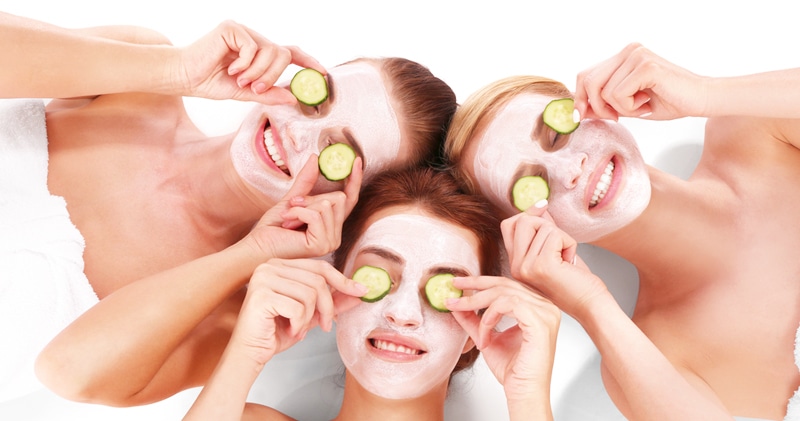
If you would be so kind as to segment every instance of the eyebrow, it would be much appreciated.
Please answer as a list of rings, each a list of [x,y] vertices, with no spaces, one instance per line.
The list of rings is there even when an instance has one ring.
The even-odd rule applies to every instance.
[[[369,246],[361,250],[360,253],[364,253],[373,254],[397,264],[405,264],[405,260],[401,256],[386,249],[374,246]]]
[[[327,74],[328,94],[328,101],[333,101],[335,96],[334,93],[334,80],[333,76],[329,73]]]
[[[466,276],[470,276],[470,274],[465,270],[461,268],[449,266],[438,266],[433,268],[428,271],[432,274],[436,274],[449,273],[459,277]]]

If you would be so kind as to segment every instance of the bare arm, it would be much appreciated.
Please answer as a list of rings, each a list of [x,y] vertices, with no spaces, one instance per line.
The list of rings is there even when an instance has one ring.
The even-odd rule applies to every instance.
[[[800,68],[789,69],[732,77],[708,77],[695,74],[662,58],[639,44],[634,43],[627,46],[616,55],[579,73],[577,80],[575,97],[576,105],[582,116],[615,119],[622,116],[664,120],[689,116],[708,117],[736,115],[740,116],[800,119],[800,91],[794,88],[800,84]]]
[[[362,174],[359,158],[343,192],[334,192],[307,197],[319,175],[316,159],[310,159],[301,172],[291,190],[280,203],[267,212],[247,237],[226,249],[132,283],[112,293],[86,312],[57,336],[38,357],[36,371],[43,383],[57,393],[70,399],[125,406],[142,404],[163,399],[183,389],[204,384],[216,365],[230,337],[241,303],[242,289],[258,265],[274,256],[287,258],[321,256],[339,246],[341,225],[357,200]],[[281,227],[286,220],[304,228],[297,230]],[[290,204],[295,196],[305,197],[302,206]]]
[[[128,92],[135,92],[202,97],[216,99],[234,99],[270,103],[293,102],[294,98],[287,90],[273,86],[289,64],[326,70],[314,59],[295,46],[278,46],[256,32],[235,22],[226,21],[191,45],[180,48],[171,46],[165,38],[152,31],[128,26],[81,29],[70,29],[0,12],[0,51],[16,64],[0,68],[0,96],[8,98],[19,97],[66,98]]]
[[[582,261],[571,262],[577,243],[547,219],[528,213],[522,213],[503,221],[502,228],[513,276],[539,290],[557,306],[580,322],[596,345],[603,359],[604,381],[614,402],[629,420],[681,420],[694,419],[731,421],[731,417],[710,389],[699,387],[695,378],[684,376],[622,310],[601,279],[591,273]]]

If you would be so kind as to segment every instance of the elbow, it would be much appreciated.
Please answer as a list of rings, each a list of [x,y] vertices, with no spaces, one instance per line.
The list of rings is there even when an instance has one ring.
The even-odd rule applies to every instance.
[[[75,402],[97,404],[118,407],[140,405],[136,398],[136,393],[129,393],[119,388],[121,382],[109,380],[101,368],[95,367],[90,363],[70,358],[63,353],[56,350],[47,348],[37,357],[34,367],[35,373],[40,382],[51,391],[63,398]]]

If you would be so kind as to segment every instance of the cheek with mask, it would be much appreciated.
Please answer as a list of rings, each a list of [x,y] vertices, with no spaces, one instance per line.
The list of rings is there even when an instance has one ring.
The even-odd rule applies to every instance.
[[[479,274],[476,246],[466,241],[464,236],[442,221],[422,215],[399,214],[379,219],[369,227],[356,245],[347,261],[344,274],[349,274],[366,261],[375,264],[359,254],[359,250],[380,248],[402,257],[405,263],[400,270],[400,282],[386,297],[374,303],[361,303],[354,308],[337,316],[337,342],[342,359],[350,374],[369,392],[388,399],[406,399],[420,397],[447,380],[465,348],[469,337],[451,315],[434,310],[425,299],[422,290],[424,283],[431,276],[430,269],[437,267],[463,267],[466,273]],[[426,238],[425,243],[419,243],[418,238]]]
[[[550,193],[548,210],[560,228],[580,242],[594,241],[629,224],[643,212],[649,202],[650,186],[648,171],[636,144],[631,135],[619,124],[596,120],[584,120],[577,130],[551,149],[545,150],[541,139],[534,137],[539,133],[548,133],[537,129],[536,125],[541,119],[531,118],[538,115],[551,98],[541,95],[519,95],[501,109],[471,149],[471,172],[482,192],[509,216],[520,212],[513,206],[510,191],[520,175],[537,175],[518,172],[525,168],[542,168],[548,181]],[[599,190],[602,198],[596,199]]]

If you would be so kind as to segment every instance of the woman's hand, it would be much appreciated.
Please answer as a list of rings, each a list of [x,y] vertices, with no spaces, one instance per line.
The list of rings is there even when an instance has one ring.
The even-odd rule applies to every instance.
[[[578,74],[575,95],[575,108],[580,112],[582,117],[610,119],[617,120],[619,116],[630,117],[639,117],[656,120],[666,120],[689,116],[705,116],[708,99],[707,78],[692,73],[661,58],[639,44],[634,43],[627,46],[618,54]]]
[[[181,49],[180,60],[176,70],[176,80],[183,80],[186,92],[180,94],[215,99],[231,99],[262,102],[267,104],[294,103],[296,99],[287,89],[273,86],[290,64],[313,68],[325,74],[326,70],[319,62],[296,46],[279,46],[248,27],[232,21],[225,21],[212,31],[192,44]]]
[[[466,290],[475,290],[475,294],[449,301],[447,305],[460,325],[465,329],[481,351],[488,366],[503,386],[510,405],[529,407],[526,403],[536,402],[536,406],[546,405],[549,409],[549,392],[556,342],[561,314],[558,308],[531,288],[509,278],[481,276],[454,278],[454,286]],[[495,329],[504,317],[515,319],[517,324],[500,332]],[[474,312],[485,308],[482,318]]]
[[[252,244],[259,254],[268,258],[272,257],[289,258],[321,257],[335,250],[340,245],[342,224],[358,201],[363,174],[361,157],[357,158],[343,190],[313,196],[309,195],[319,177],[319,170],[316,157],[312,156],[297,176],[295,183],[283,199],[270,209],[243,240]]]
[[[359,297],[366,293],[366,287],[347,278],[325,261],[309,259],[272,259],[257,268],[250,281],[245,299],[229,346],[237,347],[246,355],[263,365],[276,354],[290,347],[303,338],[309,330],[317,326],[330,332],[335,314],[360,303]]]
[[[509,261],[511,277],[531,286],[540,291],[557,306],[580,321],[590,305],[599,297],[612,298],[603,281],[591,272],[585,264],[577,255],[577,242],[571,237],[556,226],[544,208],[528,210],[505,220],[500,224]]]

